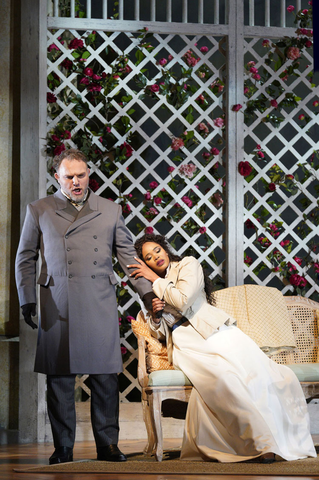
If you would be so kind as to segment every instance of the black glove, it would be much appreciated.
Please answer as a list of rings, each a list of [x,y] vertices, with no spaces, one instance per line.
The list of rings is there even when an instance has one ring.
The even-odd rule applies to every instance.
[[[38,326],[32,321],[31,316],[31,315],[34,316],[36,315],[36,304],[34,303],[29,303],[22,306],[21,307],[23,316],[26,323],[33,329],[38,328]]]
[[[142,299],[145,306],[148,311],[153,312],[152,301],[154,298],[158,298],[152,291],[145,294]],[[163,310],[159,311],[155,314],[156,319],[157,318],[161,318],[163,313]]]

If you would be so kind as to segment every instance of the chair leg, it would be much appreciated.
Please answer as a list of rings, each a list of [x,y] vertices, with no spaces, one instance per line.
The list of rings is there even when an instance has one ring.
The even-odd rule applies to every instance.
[[[152,418],[152,422],[154,426],[155,432],[155,457],[157,461],[161,462],[163,457],[163,437],[161,419],[161,411],[162,399],[161,392],[153,392],[149,396],[149,401],[150,411]]]
[[[155,448],[155,442],[154,425],[152,421],[147,395],[143,392],[142,393],[142,404],[143,416],[144,422],[146,427],[148,440],[143,452],[145,454],[152,454]]]

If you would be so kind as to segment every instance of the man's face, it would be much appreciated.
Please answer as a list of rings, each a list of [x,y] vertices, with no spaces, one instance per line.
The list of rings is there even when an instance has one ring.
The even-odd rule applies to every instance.
[[[89,181],[89,169],[86,164],[86,163],[81,160],[76,160],[64,159],[60,165],[57,173],[55,173],[55,177],[59,183],[63,191],[75,202],[80,203],[84,198],[88,189]]]

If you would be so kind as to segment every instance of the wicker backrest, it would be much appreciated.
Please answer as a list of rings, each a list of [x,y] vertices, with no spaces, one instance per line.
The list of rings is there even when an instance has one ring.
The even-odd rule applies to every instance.
[[[136,319],[131,321],[132,329],[136,337],[143,336],[146,341],[145,356],[147,373],[159,370],[167,370],[174,369],[173,365],[169,363],[168,359],[167,348],[165,344],[152,336],[149,326],[144,317],[142,310],[138,315]]]
[[[284,351],[272,356],[271,358],[278,363],[285,364],[308,363],[314,363],[319,362],[319,329],[319,305],[318,303],[304,297],[296,296],[289,297],[284,297],[286,302],[297,346],[293,351]]]

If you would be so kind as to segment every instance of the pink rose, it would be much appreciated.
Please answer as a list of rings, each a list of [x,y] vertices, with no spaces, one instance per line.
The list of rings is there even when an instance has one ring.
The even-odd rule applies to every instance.
[[[257,154],[258,157],[261,158],[265,158],[265,156],[263,152],[262,151],[258,151]]]
[[[250,73],[254,74],[258,73],[258,69],[254,67],[251,67],[249,71],[250,71]]]
[[[255,229],[255,226],[253,222],[249,219],[248,218],[245,222],[245,224],[246,228],[251,229]]]
[[[253,74],[253,78],[258,81],[262,78],[261,77],[259,74],[255,74],[254,76]]]
[[[68,48],[70,49],[74,49],[83,48],[84,45],[82,40],[80,39],[74,38],[69,44]]]
[[[163,58],[158,61],[159,65],[164,66],[167,64],[167,59]]]
[[[272,99],[271,102],[270,101],[272,107],[277,108],[278,106],[278,104],[276,100],[274,99]]]
[[[174,137],[172,140],[172,144],[171,146],[172,150],[176,151],[183,147],[184,147],[184,143],[183,139]]]
[[[215,192],[211,198],[211,201],[216,208],[219,208],[224,202],[224,201],[220,193],[216,192],[216,194]]]
[[[131,145],[126,142],[124,142],[121,146],[120,148],[123,150],[125,149],[126,150],[125,154],[126,158],[127,158],[131,157],[133,152],[133,147],[132,149]]]
[[[241,161],[238,166],[238,170],[241,175],[245,177],[250,175],[252,171],[252,168],[248,161]]]
[[[93,74],[92,79],[96,81],[100,80],[102,77],[96,74]]]
[[[270,41],[268,39],[264,39],[262,42],[262,46],[265,47],[269,47]]]
[[[170,165],[167,169],[169,173],[172,173],[175,169],[175,167],[171,166]]]
[[[83,73],[87,76],[92,77],[94,73],[92,68],[87,67],[87,68],[84,69]]]
[[[206,227],[200,227],[199,229],[199,233],[202,234],[204,234],[206,231]]]
[[[150,86],[150,90],[154,93],[158,92],[160,88],[159,85],[155,84],[154,84]]]
[[[175,203],[174,206],[174,208],[178,208],[176,209],[181,208],[181,205],[179,203]]]
[[[111,127],[107,126],[106,128],[106,132],[109,133],[111,132]]]
[[[84,77],[80,80],[80,84],[88,85],[90,82],[89,78],[85,77]]]
[[[246,94],[249,93],[249,89],[250,88],[246,87],[244,89],[244,95],[248,95]]]
[[[127,353],[127,348],[125,346],[121,346],[121,354],[124,355]]]
[[[92,82],[93,83],[90,83],[87,87],[88,91],[93,92],[100,92],[102,88],[102,86]]]
[[[121,77],[120,76],[116,74],[112,76],[114,77],[113,78],[116,80],[117,80]]]
[[[155,197],[154,200],[155,205],[157,205],[161,204],[162,200],[160,197]]]
[[[244,259],[244,263],[248,265],[251,265],[253,261],[251,257],[247,255],[246,255]]]
[[[192,207],[192,203],[191,198],[190,200],[188,196],[184,196],[183,195],[182,200],[190,209]]]
[[[311,48],[313,44],[312,43],[310,40],[307,40],[305,44],[306,48]]]
[[[305,15],[309,14],[308,13],[308,9],[304,9],[303,11],[302,9],[302,13]]]
[[[129,314],[126,318],[126,319],[130,324],[132,320],[136,320],[135,319],[133,316],[129,316]]]
[[[287,7],[287,11],[290,13],[294,11],[295,9],[296,8],[292,5],[291,5]]]
[[[300,56],[300,51],[298,47],[289,47],[286,54],[287,58],[289,58],[291,60],[295,60],[299,58]]]
[[[215,156],[219,155],[220,151],[215,147],[211,149],[210,152],[211,154]]]
[[[300,114],[298,118],[300,119],[298,120],[302,120],[301,121],[305,119],[305,115],[304,114]]]
[[[57,50],[57,51],[61,50],[54,44],[51,44],[48,48],[48,52],[51,52],[53,50]]]
[[[313,103],[313,106],[316,107],[319,105],[319,101],[317,100],[316,99]]]
[[[215,126],[220,128],[224,126],[224,120],[220,117],[219,117],[215,119],[214,118],[213,122]]]
[[[300,266],[301,266],[302,262],[302,258],[295,256],[294,259],[296,263]]]
[[[203,53],[207,53],[208,51],[208,47],[206,46],[202,46],[200,49],[201,52]]]
[[[151,226],[145,228],[145,233],[148,234],[153,234],[154,230],[153,227],[149,227]]]
[[[257,150],[261,150],[261,145],[257,144],[256,147]]]
[[[153,189],[157,188],[159,184],[157,183],[159,182],[153,181],[149,184],[149,186],[152,190]]]
[[[151,196],[150,192],[147,191],[144,195],[144,197],[146,201],[150,201],[151,200]]]
[[[58,137],[58,136],[53,134],[51,137],[52,141],[56,142],[60,142],[60,137]]]

